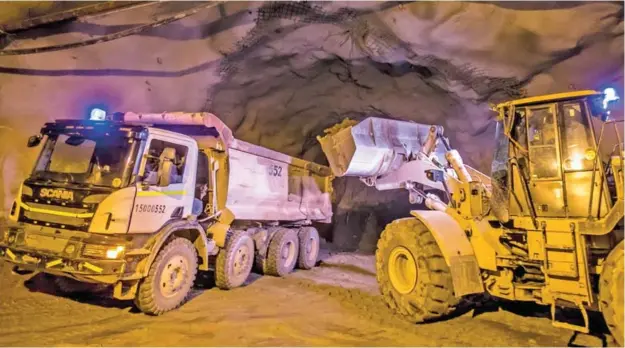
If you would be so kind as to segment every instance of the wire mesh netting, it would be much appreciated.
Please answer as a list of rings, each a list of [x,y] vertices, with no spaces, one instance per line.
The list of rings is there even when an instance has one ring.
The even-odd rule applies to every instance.
[[[313,2],[267,2],[257,9],[257,15],[255,21],[255,26],[244,38],[235,44],[234,48],[224,58],[220,66],[219,71],[223,81],[228,81],[231,76],[240,70],[244,60],[248,54],[258,46],[257,44],[281,26],[280,20],[292,20],[297,27],[312,24],[334,24],[344,29],[345,33],[350,36],[352,44],[374,60],[392,63],[402,63],[395,58],[401,57],[405,61],[417,66],[425,67],[438,74],[447,80],[459,81],[472,89],[480,96],[480,100],[516,98],[522,95],[521,88],[524,83],[515,78],[495,78],[488,76],[485,72],[467,64],[458,66],[432,55],[420,55],[413,52],[408,45],[400,40],[391,29],[382,23],[373,24],[365,15],[371,11],[356,10],[349,8],[341,8],[332,12],[326,10],[321,4]],[[391,6],[397,6],[402,2]]]

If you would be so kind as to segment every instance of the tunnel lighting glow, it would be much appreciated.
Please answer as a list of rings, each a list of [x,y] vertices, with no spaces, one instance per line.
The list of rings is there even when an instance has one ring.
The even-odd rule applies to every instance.
[[[97,108],[95,108],[91,110],[90,115],[90,120],[99,121],[104,121],[106,117],[106,113],[104,110]]]
[[[607,88],[602,92],[604,93],[603,106],[604,109],[607,109],[608,104],[612,101],[615,101],[620,99],[616,93],[616,90],[613,88]]]
[[[574,154],[571,159],[570,164],[570,170],[579,170],[583,169],[583,160],[582,156],[578,154]]]

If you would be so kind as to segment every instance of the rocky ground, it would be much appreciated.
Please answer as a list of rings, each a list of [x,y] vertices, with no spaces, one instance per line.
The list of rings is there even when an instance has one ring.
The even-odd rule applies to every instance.
[[[222,291],[211,287],[210,275],[206,275],[202,288],[195,291],[193,299],[180,309],[159,317],[150,317],[136,312],[130,303],[92,298],[64,298],[49,292],[49,286],[41,275],[21,276],[13,274],[7,264],[0,264],[0,346],[272,346],[592,346],[613,345],[610,337],[605,338],[603,323],[597,320],[592,335],[574,335],[569,331],[552,327],[545,309],[525,304],[521,307],[494,305],[479,309],[467,310],[448,320],[431,324],[415,325],[400,320],[387,309],[378,293],[374,273],[374,258],[370,255],[324,251],[320,266],[310,271],[298,271],[284,279],[254,276],[249,285],[230,291]]]

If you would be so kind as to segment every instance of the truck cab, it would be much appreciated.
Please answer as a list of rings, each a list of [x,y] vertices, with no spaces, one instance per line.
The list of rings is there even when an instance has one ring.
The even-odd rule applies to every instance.
[[[117,280],[117,274],[133,275],[134,267],[123,258],[129,252],[141,248],[151,235],[173,218],[186,218],[192,214],[198,145],[191,137],[157,128],[111,122],[61,120],[45,124],[40,134],[29,139],[29,146],[43,145],[32,171],[22,184],[19,193],[10,210],[8,230],[4,231],[0,240],[0,255],[12,261],[18,261],[23,268],[42,269],[53,274],[70,272],[75,279],[108,283]],[[35,255],[27,250],[41,250],[47,253]]]

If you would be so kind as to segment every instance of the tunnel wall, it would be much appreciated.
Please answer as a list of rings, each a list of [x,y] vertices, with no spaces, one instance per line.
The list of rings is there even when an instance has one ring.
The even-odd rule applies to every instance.
[[[259,2],[230,2],[177,22],[111,42],[64,51],[22,56],[0,56],[0,211],[7,213],[21,180],[30,170],[37,150],[25,147],[27,137],[37,132],[44,122],[58,118],[85,118],[93,105],[112,111],[158,112],[212,110],[234,129],[238,138],[322,163],[324,159],[313,137],[344,117],[375,113],[383,116],[444,125],[447,134],[468,163],[488,172],[491,153],[493,129],[487,102],[495,100],[493,92],[478,85],[497,86],[494,82],[512,79],[530,95],[557,92],[571,88],[596,88],[616,84],[622,95],[623,75],[622,5],[611,3],[555,5],[534,3],[501,6],[487,3],[426,2],[388,5],[378,12],[349,16],[342,22],[303,16],[296,20],[288,8],[275,9],[273,25],[259,29],[257,25]],[[339,181],[341,195],[337,199],[337,220],[353,221],[337,224],[345,245],[355,245],[368,230],[378,231],[389,219],[406,214],[410,207],[401,193],[378,193],[353,181]],[[174,2],[21,33],[9,49],[58,44],[115,32],[197,4]],[[323,3],[324,16],[345,12],[346,2]],[[382,7],[382,3],[352,3],[359,10]],[[389,203],[398,205],[389,211]],[[236,70],[228,70],[236,62]]]

